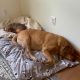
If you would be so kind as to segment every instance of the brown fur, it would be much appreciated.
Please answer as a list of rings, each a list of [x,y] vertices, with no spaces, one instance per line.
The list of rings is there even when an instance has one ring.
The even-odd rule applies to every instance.
[[[20,30],[24,30],[27,29],[25,25],[23,24],[17,23],[13,23],[11,24],[10,24],[4,28],[5,31],[12,32],[16,33],[22,31]]]
[[[80,61],[80,53],[79,55],[78,51],[76,51],[69,41],[64,38],[64,37],[51,33],[43,31],[31,29],[27,30],[28,29],[24,30],[17,34],[18,35],[14,37],[13,40],[16,39],[18,43],[24,47],[25,48],[25,52],[29,52],[28,53],[31,58],[31,59],[36,60],[36,58],[32,55],[32,51],[36,50],[40,50],[41,52],[41,49],[43,54],[47,59],[47,63],[53,63],[54,64],[55,63],[55,59],[53,59],[52,55],[56,54],[60,56],[61,59],[65,58],[69,60],[73,61],[77,60]]]

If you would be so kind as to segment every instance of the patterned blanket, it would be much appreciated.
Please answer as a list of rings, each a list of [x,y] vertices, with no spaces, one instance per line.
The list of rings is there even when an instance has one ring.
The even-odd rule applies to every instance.
[[[0,51],[2,55],[7,61],[12,70],[13,74],[15,75],[16,79],[23,80],[45,80],[43,79],[50,80],[55,80],[52,78],[54,75],[55,73],[59,71],[68,67],[71,67],[78,64],[77,60],[76,62],[72,62],[65,59],[66,60],[62,60],[58,62],[58,63],[53,66],[49,66],[45,64],[44,64],[41,62],[46,60],[46,58],[40,53],[42,52],[38,52],[36,51],[33,53],[36,58],[37,56],[38,62],[37,61],[33,61],[28,58],[26,58],[24,54],[24,50],[21,46],[17,44],[13,44],[10,39],[6,38],[0,38]],[[52,74],[53,76],[51,76]]]
[[[7,62],[0,53],[0,80],[16,80],[15,76],[13,75],[12,71]]]

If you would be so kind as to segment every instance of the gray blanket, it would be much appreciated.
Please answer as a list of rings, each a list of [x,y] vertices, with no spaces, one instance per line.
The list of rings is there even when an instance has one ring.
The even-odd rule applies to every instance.
[[[33,61],[28,58],[26,58],[24,54],[24,50],[21,46],[17,44],[15,46],[15,44],[11,42],[12,41],[6,38],[0,38],[0,51],[1,53],[8,62],[12,70],[14,75],[15,75],[16,79],[23,80],[42,80],[46,78],[48,80],[54,80],[49,78],[53,75],[53,77],[55,73],[68,67],[71,67],[78,64],[78,62],[72,62],[65,59],[66,60],[62,60],[58,62],[58,63],[53,66],[50,66],[42,63],[42,61],[45,61],[46,59],[41,53],[41,52],[34,51],[36,52],[34,52],[34,56],[36,56],[38,60],[39,61]]]

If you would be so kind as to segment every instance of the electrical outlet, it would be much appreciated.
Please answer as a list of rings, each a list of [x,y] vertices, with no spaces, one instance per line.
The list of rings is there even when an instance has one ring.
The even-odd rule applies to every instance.
[[[56,25],[56,17],[52,16],[51,17],[51,23],[54,25]]]

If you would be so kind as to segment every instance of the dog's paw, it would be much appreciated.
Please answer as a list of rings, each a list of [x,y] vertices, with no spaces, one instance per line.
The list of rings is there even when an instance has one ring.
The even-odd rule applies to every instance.
[[[37,58],[33,56],[31,56],[31,59],[35,61],[37,61]]]

